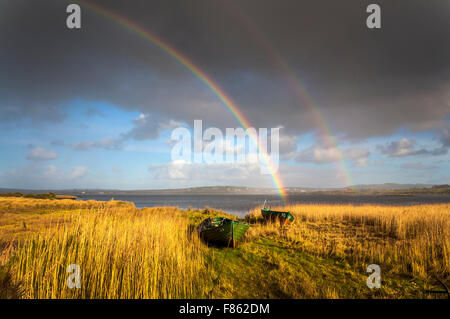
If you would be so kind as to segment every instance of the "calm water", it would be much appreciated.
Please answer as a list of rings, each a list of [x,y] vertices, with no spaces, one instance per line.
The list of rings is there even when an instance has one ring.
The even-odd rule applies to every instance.
[[[272,206],[281,205],[282,203],[279,196],[273,195],[80,195],[78,199],[83,200],[91,199],[102,201],[110,200],[112,196],[116,200],[133,202],[137,208],[161,206],[177,206],[182,209],[191,208],[203,208],[207,206],[240,216],[244,216],[248,211],[257,206],[262,205],[266,199],[266,206]],[[360,195],[342,195],[308,194],[291,195],[287,200],[287,204],[306,203],[335,204],[356,204],[408,205],[432,203],[450,203],[450,195],[429,195],[407,196]]]

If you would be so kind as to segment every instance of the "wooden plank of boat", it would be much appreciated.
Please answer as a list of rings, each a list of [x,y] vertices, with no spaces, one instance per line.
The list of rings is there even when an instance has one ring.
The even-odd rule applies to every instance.
[[[235,247],[237,242],[242,238],[249,227],[249,225],[243,222],[238,221],[229,219],[224,217],[220,217],[216,218],[209,218],[205,219],[202,223],[197,226],[197,230],[202,238],[209,242],[217,243],[222,244],[229,246]]]
[[[276,211],[268,209],[269,208],[262,208],[261,211],[262,216],[267,220],[278,220],[283,223],[286,224],[290,223],[294,221],[294,216],[289,212]]]

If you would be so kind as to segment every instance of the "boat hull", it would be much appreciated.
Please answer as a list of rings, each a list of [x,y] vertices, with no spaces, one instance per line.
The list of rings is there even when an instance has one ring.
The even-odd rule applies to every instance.
[[[262,208],[264,209],[261,209],[261,213],[264,219],[272,221],[278,221],[283,224],[288,224],[293,222],[294,220],[294,216],[289,212],[274,211],[266,208]]]
[[[220,225],[216,227],[211,228],[203,229],[199,232],[201,237],[208,242],[227,246],[228,247],[236,247],[237,242],[240,241],[248,229],[249,225],[245,223],[237,221],[231,220],[226,220]]]

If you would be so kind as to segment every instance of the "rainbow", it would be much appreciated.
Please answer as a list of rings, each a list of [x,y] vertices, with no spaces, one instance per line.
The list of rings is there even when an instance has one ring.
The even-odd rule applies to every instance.
[[[166,53],[184,66],[206,85],[219,99],[229,110],[243,128],[245,130],[252,127],[250,123],[239,109],[234,101],[223,90],[220,86],[216,83],[196,65],[174,48],[155,35],[131,21],[107,9],[86,1],[76,0],[76,2],[100,14],[106,18],[120,24],[129,30],[137,34],[150,42]],[[269,156],[259,142],[258,137],[249,131],[249,135],[256,143],[257,147],[265,162],[270,172],[275,186],[282,200],[285,201],[286,193],[282,181],[276,170],[271,163]]]
[[[310,111],[314,121],[317,125],[321,136],[325,137],[338,152],[339,158],[340,169],[344,176],[346,185],[351,187],[354,184],[349,170],[346,165],[345,158],[343,152],[340,150],[339,145],[331,129],[319,107],[313,100],[307,91],[305,87],[298,78],[288,64],[277,51],[266,39],[262,33],[258,31],[249,18],[244,16],[230,1],[220,1],[225,9],[243,26],[253,39],[255,39],[258,43],[266,52],[275,65],[283,72],[286,77],[291,88],[298,98],[304,102]]]

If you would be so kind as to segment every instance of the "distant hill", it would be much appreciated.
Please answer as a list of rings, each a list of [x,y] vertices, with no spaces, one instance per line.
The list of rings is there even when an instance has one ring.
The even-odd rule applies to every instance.
[[[277,190],[273,188],[263,188],[230,186],[207,186],[205,187],[198,187],[174,189],[138,190],[99,189],[62,189],[58,190],[52,189],[33,190],[5,188],[0,188],[0,193],[10,193],[19,192],[25,194],[41,194],[50,192],[63,195],[161,195],[206,194],[278,194]],[[351,187],[343,188],[319,188],[297,187],[289,187],[285,189],[288,194],[298,194],[316,192],[349,193],[349,192],[374,193],[399,192],[432,193],[446,193],[450,192],[450,185],[416,184],[408,184],[386,183],[384,184],[373,184],[355,185]]]
[[[431,184],[405,184],[389,183],[386,183],[382,184],[360,184],[352,186],[351,188],[355,190],[396,190],[415,189],[431,188],[435,185]]]
[[[80,189],[44,190],[11,189],[9,188],[0,188],[0,193],[10,193],[19,192],[25,194],[31,194],[29,193],[38,194],[52,192],[56,194],[66,194],[81,195],[85,194],[94,195],[158,195],[181,194],[276,194],[278,190],[270,188],[256,188],[248,187],[226,186],[209,186],[207,187],[198,187],[174,189],[139,190],[96,189]]]

